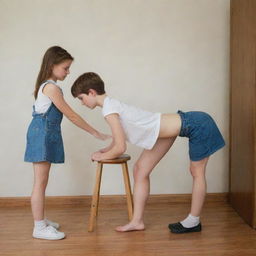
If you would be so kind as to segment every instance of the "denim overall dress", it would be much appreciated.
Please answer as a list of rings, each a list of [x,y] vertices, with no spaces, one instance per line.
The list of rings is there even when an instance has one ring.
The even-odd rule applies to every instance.
[[[29,126],[27,133],[27,142],[25,154],[24,161],[29,162],[37,162],[46,161],[52,163],[64,163],[64,150],[62,137],[61,132],[61,123],[63,115],[56,107],[53,102],[45,113],[41,114],[35,112],[35,108],[33,105],[33,112],[32,114],[33,118]]]

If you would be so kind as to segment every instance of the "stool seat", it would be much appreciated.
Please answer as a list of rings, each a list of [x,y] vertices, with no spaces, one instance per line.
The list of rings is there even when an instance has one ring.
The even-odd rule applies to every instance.
[[[98,161],[98,163],[109,164],[117,164],[124,163],[131,159],[130,155],[126,154],[122,154],[124,155],[121,155],[118,157],[114,159],[111,159]]]
[[[131,159],[130,155],[126,154],[124,154],[114,159],[105,160],[97,161],[96,180],[93,194],[92,198],[90,216],[88,226],[88,231],[91,232],[93,231],[96,218],[98,214],[98,208],[100,196],[100,190],[102,174],[103,166],[105,164],[120,164],[122,167],[124,182],[126,194],[128,213],[129,220],[133,219],[132,218],[133,212],[133,200],[130,183],[128,168],[127,161]]]

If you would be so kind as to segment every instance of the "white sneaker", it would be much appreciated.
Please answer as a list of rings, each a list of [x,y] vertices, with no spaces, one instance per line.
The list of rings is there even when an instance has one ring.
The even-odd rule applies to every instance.
[[[44,228],[40,230],[38,230],[34,228],[33,233],[33,237],[36,238],[50,240],[59,240],[64,238],[65,236],[66,235],[62,232],[57,231],[55,228],[49,225]]]
[[[51,221],[47,219],[45,219],[46,225],[49,225],[55,228],[55,229],[59,229],[60,225],[58,223]]]

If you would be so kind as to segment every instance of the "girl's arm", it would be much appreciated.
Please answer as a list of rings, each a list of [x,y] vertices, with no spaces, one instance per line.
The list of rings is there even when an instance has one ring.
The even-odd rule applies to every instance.
[[[48,84],[44,87],[43,92],[44,94],[49,97],[56,107],[73,123],[80,128],[86,131],[95,137],[99,139],[104,140],[108,138],[110,136],[101,133],[96,130],[91,126],[80,116],[75,112],[72,109],[66,102],[64,99],[63,95],[59,88],[54,85],[50,84]]]
[[[105,117],[105,118],[111,129],[112,133],[113,141],[111,145],[110,146],[108,151],[103,153],[99,152],[96,152],[92,154],[92,160],[101,161],[99,160],[108,159],[113,159],[119,156],[125,152],[126,150],[126,139],[125,134],[120,122],[118,114],[110,114]]]

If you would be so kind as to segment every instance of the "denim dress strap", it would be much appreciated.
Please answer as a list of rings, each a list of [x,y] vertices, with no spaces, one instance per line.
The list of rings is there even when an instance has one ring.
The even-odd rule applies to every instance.
[[[55,105],[52,103],[45,113],[38,113],[35,111],[35,107],[33,104],[33,110],[32,115],[33,117],[38,116],[44,117],[48,115],[48,114]]]

